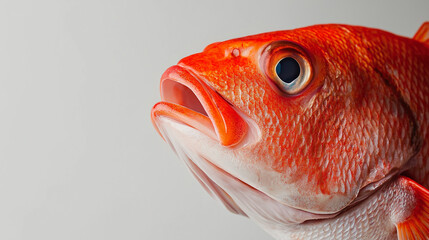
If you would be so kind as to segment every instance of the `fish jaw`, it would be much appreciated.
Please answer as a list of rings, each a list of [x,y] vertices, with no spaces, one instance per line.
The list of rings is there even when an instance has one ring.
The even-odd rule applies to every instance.
[[[214,139],[217,139],[223,146],[234,146],[241,142],[247,132],[247,124],[239,114],[219,95],[201,80],[197,78],[183,67],[177,65],[169,68],[163,75],[161,79],[161,97],[162,101],[154,106],[152,110],[151,117],[155,127],[159,130],[156,119],[161,116],[166,116],[185,123],[194,128],[199,130]]]
[[[176,153],[186,164],[192,173],[211,196],[220,200],[231,212],[249,217],[263,228],[270,232],[270,226],[286,226],[299,224],[309,220],[315,220],[334,218],[338,214],[319,214],[309,212],[288,206],[241,180],[234,175],[226,171],[215,163],[221,159],[225,159],[231,162],[230,166],[223,166],[228,169],[232,169],[234,164],[233,162],[237,155],[240,149],[231,149],[230,147],[222,146],[219,142],[196,129],[188,125],[165,116],[161,116],[156,120],[164,139],[169,143]],[[244,175],[248,171],[244,166],[241,170],[235,171],[237,175]]]

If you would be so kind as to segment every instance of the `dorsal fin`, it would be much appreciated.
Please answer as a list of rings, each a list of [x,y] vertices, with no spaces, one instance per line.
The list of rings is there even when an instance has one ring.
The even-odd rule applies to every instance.
[[[413,38],[414,39],[418,41],[422,42],[426,44],[429,44],[429,21],[425,22],[424,22],[416,33]]]

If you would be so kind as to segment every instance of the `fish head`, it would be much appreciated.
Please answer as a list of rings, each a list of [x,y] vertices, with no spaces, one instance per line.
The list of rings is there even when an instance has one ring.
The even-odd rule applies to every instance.
[[[164,73],[161,80],[161,102],[155,105],[152,111],[152,121],[162,136],[185,161],[192,171],[209,191],[223,200],[234,212],[251,215],[257,212],[267,214],[268,210],[255,210],[256,206],[247,206],[272,202],[272,209],[286,206],[296,211],[292,214],[301,216],[288,222],[299,222],[339,213],[357,199],[364,190],[376,188],[381,183],[402,169],[416,151],[415,124],[405,103],[381,71],[373,66],[371,58],[372,54],[368,38],[357,34],[352,27],[336,25],[321,25],[299,29],[267,33],[211,44],[201,52],[184,58]],[[383,58],[394,57],[394,53],[385,52]]]

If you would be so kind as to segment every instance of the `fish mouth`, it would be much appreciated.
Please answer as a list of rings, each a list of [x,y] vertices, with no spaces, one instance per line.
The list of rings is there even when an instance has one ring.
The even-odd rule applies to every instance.
[[[193,161],[182,151],[180,147],[176,146],[161,125],[163,118],[170,119],[180,124],[186,125],[198,131],[219,142],[221,145],[229,147],[238,147],[246,135],[252,135],[252,131],[248,132],[248,123],[242,118],[243,114],[239,113],[225,100],[214,90],[185,66],[176,65],[167,69],[162,76],[160,84],[161,100],[152,108],[151,117],[152,122],[158,132],[186,164],[188,168],[194,176],[203,187],[213,198],[217,198],[224,204],[227,209],[236,214],[247,216],[235,202],[227,192],[217,184]]]
[[[152,121],[158,132],[160,132],[155,119],[161,117],[167,117],[188,125],[200,131],[210,137],[217,140],[224,146],[234,146],[241,142],[247,132],[248,126],[246,122],[229,103],[207,84],[184,67],[177,65],[171,67],[162,75],[160,84],[161,94],[161,102],[157,103],[152,109],[151,115]]]

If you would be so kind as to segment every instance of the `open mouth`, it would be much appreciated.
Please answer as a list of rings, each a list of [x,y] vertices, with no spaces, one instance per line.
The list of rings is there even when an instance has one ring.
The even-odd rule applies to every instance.
[[[247,124],[242,118],[221,96],[183,67],[177,65],[169,68],[163,75],[161,79],[161,96],[162,102],[156,104],[152,110],[152,120],[156,128],[159,130],[156,124],[156,119],[162,116],[170,118],[186,124],[217,140],[224,146],[233,146],[239,143],[245,137],[247,130]]]

